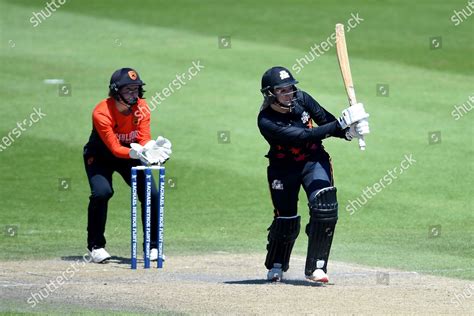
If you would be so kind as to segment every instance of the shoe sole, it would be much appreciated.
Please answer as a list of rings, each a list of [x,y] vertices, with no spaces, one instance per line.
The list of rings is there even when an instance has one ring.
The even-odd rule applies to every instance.
[[[311,282],[318,283],[327,283],[329,282],[328,278],[315,279],[315,278],[310,277],[306,276],[306,279]]]
[[[103,263],[107,263],[105,262],[111,259],[111,257],[107,257],[107,258],[102,259],[104,260],[98,261],[94,261],[92,262],[100,264]]]
[[[108,262],[111,258],[107,258],[103,260],[98,262],[93,262],[99,264],[104,264]]]

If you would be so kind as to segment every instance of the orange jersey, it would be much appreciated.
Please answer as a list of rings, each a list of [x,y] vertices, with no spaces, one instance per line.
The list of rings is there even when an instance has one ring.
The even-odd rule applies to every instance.
[[[120,158],[129,158],[130,143],[138,143],[142,145],[146,144],[151,139],[150,126],[150,110],[144,99],[139,99],[138,104],[132,107],[132,114],[126,115],[119,112],[115,105],[115,100],[110,97],[101,101],[95,108],[92,115],[93,125],[93,131],[89,143],[99,141],[92,136],[97,133],[103,143],[114,156]],[[89,144],[95,147],[101,147],[100,144]]]

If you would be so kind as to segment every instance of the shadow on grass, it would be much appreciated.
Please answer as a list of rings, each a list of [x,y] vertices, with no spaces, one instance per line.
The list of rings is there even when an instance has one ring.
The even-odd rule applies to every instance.
[[[120,264],[130,265],[131,263],[131,259],[129,258],[116,256],[112,256],[111,258],[102,263],[103,264],[111,263]],[[62,255],[61,260],[66,261],[84,261],[84,257],[82,256],[63,256]]]
[[[283,280],[279,282],[270,282],[264,279],[255,279],[251,280],[244,280],[228,281],[222,282],[226,284],[243,285],[261,285],[282,284],[286,284],[296,286],[317,287],[324,287],[325,285],[321,283],[317,283],[304,280],[291,280],[289,279]]]

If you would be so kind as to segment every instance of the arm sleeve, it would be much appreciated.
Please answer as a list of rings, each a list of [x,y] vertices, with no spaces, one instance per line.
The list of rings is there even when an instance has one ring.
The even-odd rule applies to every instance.
[[[147,142],[151,140],[151,136],[150,123],[151,114],[150,110],[148,106],[144,101],[143,104],[139,106],[141,107],[140,112],[144,113],[143,118],[139,120],[139,124],[137,128],[138,132],[137,137],[137,141],[140,145],[144,146]]]
[[[269,119],[264,117],[259,117],[258,124],[260,131],[265,138],[271,142],[277,142],[283,145],[303,145],[309,141],[315,141],[324,139],[334,134],[337,129],[339,129],[336,120],[315,128],[303,128],[291,126],[287,126],[274,122]]]
[[[129,155],[130,148],[121,145],[118,139],[113,130],[113,122],[112,118],[108,115],[99,111],[94,111],[93,116],[93,124],[101,139],[114,156],[121,158],[130,158]]]
[[[331,122],[336,122],[336,118],[332,114],[326,110],[315,100],[307,93],[303,92],[303,101],[305,104],[305,108],[307,108],[311,116],[317,125],[320,126],[327,124]],[[330,136],[333,136],[346,139],[345,134],[346,130],[339,127],[339,124],[336,123],[336,128]]]

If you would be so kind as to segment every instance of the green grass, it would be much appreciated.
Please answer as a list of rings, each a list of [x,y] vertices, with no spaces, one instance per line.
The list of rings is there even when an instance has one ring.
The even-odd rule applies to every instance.
[[[465,1],[418,1],[353,1],[341,3],[326,1],[317,5],[311,1],[285,2],[177,1],[173,2],[141,1],[139,6],[126,1],[116,1],[114,6],[96,1],[69,1],[35,29],[29,22],[32,12],[39,12],[46,4],[41,1],[2,1],[1,5],[1,60],[0,95],[4,101],[0,118],[0,137],[4,136],[37,107],[47,116],[28,129],[5,152],[0,152],[1,220],[4,230],[13,225],[17,228],[15,237],[1,235],[0,246],[3,260],[47,258],[81,254],[85,251],[86,218],[89,189],[82,161],[82,149],[91,131],[91,110],[106,94],[109,77],[115,69],[124,66],[136,67],[145,82],[149,98],[199,59],[206,68],[153,112],[152,133],[165,135],[173,141],[173,157],[167,164],[167,175],[177,180],[177,186],[166,190],[166,253],[173,254],[222,251],[233,252],[263,252],[272,212],[265,176],[267,147],[256,126],[256,117],[261,100],[259,92],[260,77],[267,68],[276,64],[291,65],[333,32],[334,24],[348,19],[353,11],[366,19],[346,36],[358,98],[364,102],[371,115],[371,135],[367,137],[368,151],[359,153],[356,144],[333,139],[324,142],[333,159],[341,209],[332,255],[332,259],[412,270],[473,280],[473,122],[471,112],[456,122],[451,116],[452,106],[463,104],[472,93],[473,65],[472,18],[456,27],[449,21],[453,11],[466,6]],[[337,114],[345,107],[346,101],[335,56],[335,49],[305,67],[297,76],[301,88],[309,92],[332,113]],[[107,228],[108,247],[114,255],[127,255],[129,244],[129,189],[117,176],[114,180],[115,194],[110,204]],[[401,162],[405,154],[412,154],[417,162],[352,216],[344,210],[348,200],[355,200],[364,188],[372,185]],[[72,97],[59,97],[56,86],[42,84],[45,78],[62,78],[72,85]],[[217,38],[221,35],[231,35],[232,49],[217,49]],[[375,86],[380,83],[390,84],[390,97],[376,97]],[[442,131],[442,142],[436,146],[427,144],[430,131]],[[443,36],[443,49],[429,50],[429,37]],[[231,144],[218,144],[217,131],[231,131]],[[304,254],[307,240],[302,232],[294,252]],[[59,181],[63,178],[71,179],[70,191],[59,191]],[[435,238],[429,237],[429,226],[441,225],[441,235]],[[300,212],[307,221],[306,201],[301,194]]]

